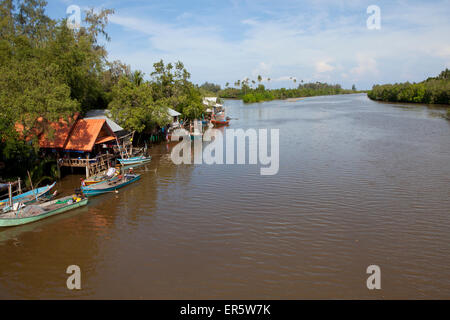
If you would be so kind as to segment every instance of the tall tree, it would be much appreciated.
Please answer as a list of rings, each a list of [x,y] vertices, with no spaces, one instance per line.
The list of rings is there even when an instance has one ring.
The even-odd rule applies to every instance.
[[[152,87],[147,83],[136,81],[125,76],[122,76],[117,84],[113,87],[112,96],[112,100],[109,104],[109,108],[112,114],[113,118],[117,120],[120,125],[129,130],[134,130],[138,132],[142,132],[147,128],[156,125],[164,126],[169,123],[170,119],[168,118],[167,107],[160,103],[154,102],[152,95]]]
[[[200,116],[205,109],[202,103],[202,97],[199,91],[189,80],[190,74],[185,68],[183,63],[179,61],[173,65],[172,63],[164,64],[163,60],[161,60],[154,64],[154,71],[150,74],[153,78],[152,86],[153,90],[153,96],[155,101],[159,100],[163,100],[166,105],[176,110],[184,115],[185,117],[192,118]]]

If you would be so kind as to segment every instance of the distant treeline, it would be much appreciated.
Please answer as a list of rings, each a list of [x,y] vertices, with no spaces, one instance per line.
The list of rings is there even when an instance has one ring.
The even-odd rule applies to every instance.
[[[318,82],[312,83],[300,83],[297,88],[289,89],[284,88],[276,89],[266,89],[264,85],[260,83],[256,86],[255,80],[250,82],[254,85],[249,85],[250,81],[247,79],[242,81],[237,81],[235,84],[236,87],[228,87],[228,83],[225,89],[221,89],[219,85],[212,84],[207,82],[200,86],[200,89],[206,92],[216,95],[221,98],[242,99],[244,103],[252,103],[277,99],[282,99],[315,96],[345,94],[358,92],[353,84],[352,90],[344,89],[338,84],[331,84]],[[261,82],[261,77],[258,77],[258,81]]]
[[[450,104],[450,70],[446,69],[440,73],[438,77],[432,77],[419,83],[402,83],[379,85],[374,85],[371,91],[368,92],[368,97],[374,100],[393,102],[425,103],[428,104]]]

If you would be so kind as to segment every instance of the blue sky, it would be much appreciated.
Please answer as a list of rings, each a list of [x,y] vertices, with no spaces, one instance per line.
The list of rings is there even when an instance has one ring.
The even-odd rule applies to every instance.
[[[120,60],[148,74],[152,72],[153,63],[162,59],[166,62],[181,60],[190,72],[195,83],[214,82],[222,85],[248,77],[256,80],[257,75],[262,75],[267,87],[296,86],[290,78],[306,81],[322,81],[341,84],[348,89],[354,83],[359,89],[369,89],[373,84],[409,81],[418,82],[430,76],[434,76],[450,65],[450,0],[423,1],[307,0],[224,0],[220,1],[192,0],[153,0],[123,1],[49,0],[47,13],[54,18],[64,18],[68,5],[78,5],[82,10],[89,7],[116,9],[107,29],[112,39],[107,45],[110,60]],[[366,12],[369,5],[379,5],[381,16],[381,29],[369,30],[365,24],[370,15]]]

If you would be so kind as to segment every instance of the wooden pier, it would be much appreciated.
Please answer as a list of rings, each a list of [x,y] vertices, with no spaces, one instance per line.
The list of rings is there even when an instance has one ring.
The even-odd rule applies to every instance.
[[[62,158],[58,160],[58,167],[84,167],[86,170],[86,178],[87,178],[98,173],[106,170],[110,168],[112,161],[117,157],[112,154],[103,154],[105,155],[100,155],[94,158]]]

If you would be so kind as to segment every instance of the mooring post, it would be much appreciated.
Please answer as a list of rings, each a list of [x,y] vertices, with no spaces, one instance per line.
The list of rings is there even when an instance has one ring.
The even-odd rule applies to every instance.
[[[13,204],[12,199],[12,185],[10,181],[9,183],[8,190],[9,201],[9,205],[11,208]]]
[[[58,179],[62,178],[61,177],[61,169],[58,159],[57,162],[57,171]]]
[[[89,155],[87,155],[86,162],[87,162],[86,165],[86,178],[89,178],[90,174],[89,173]]]

